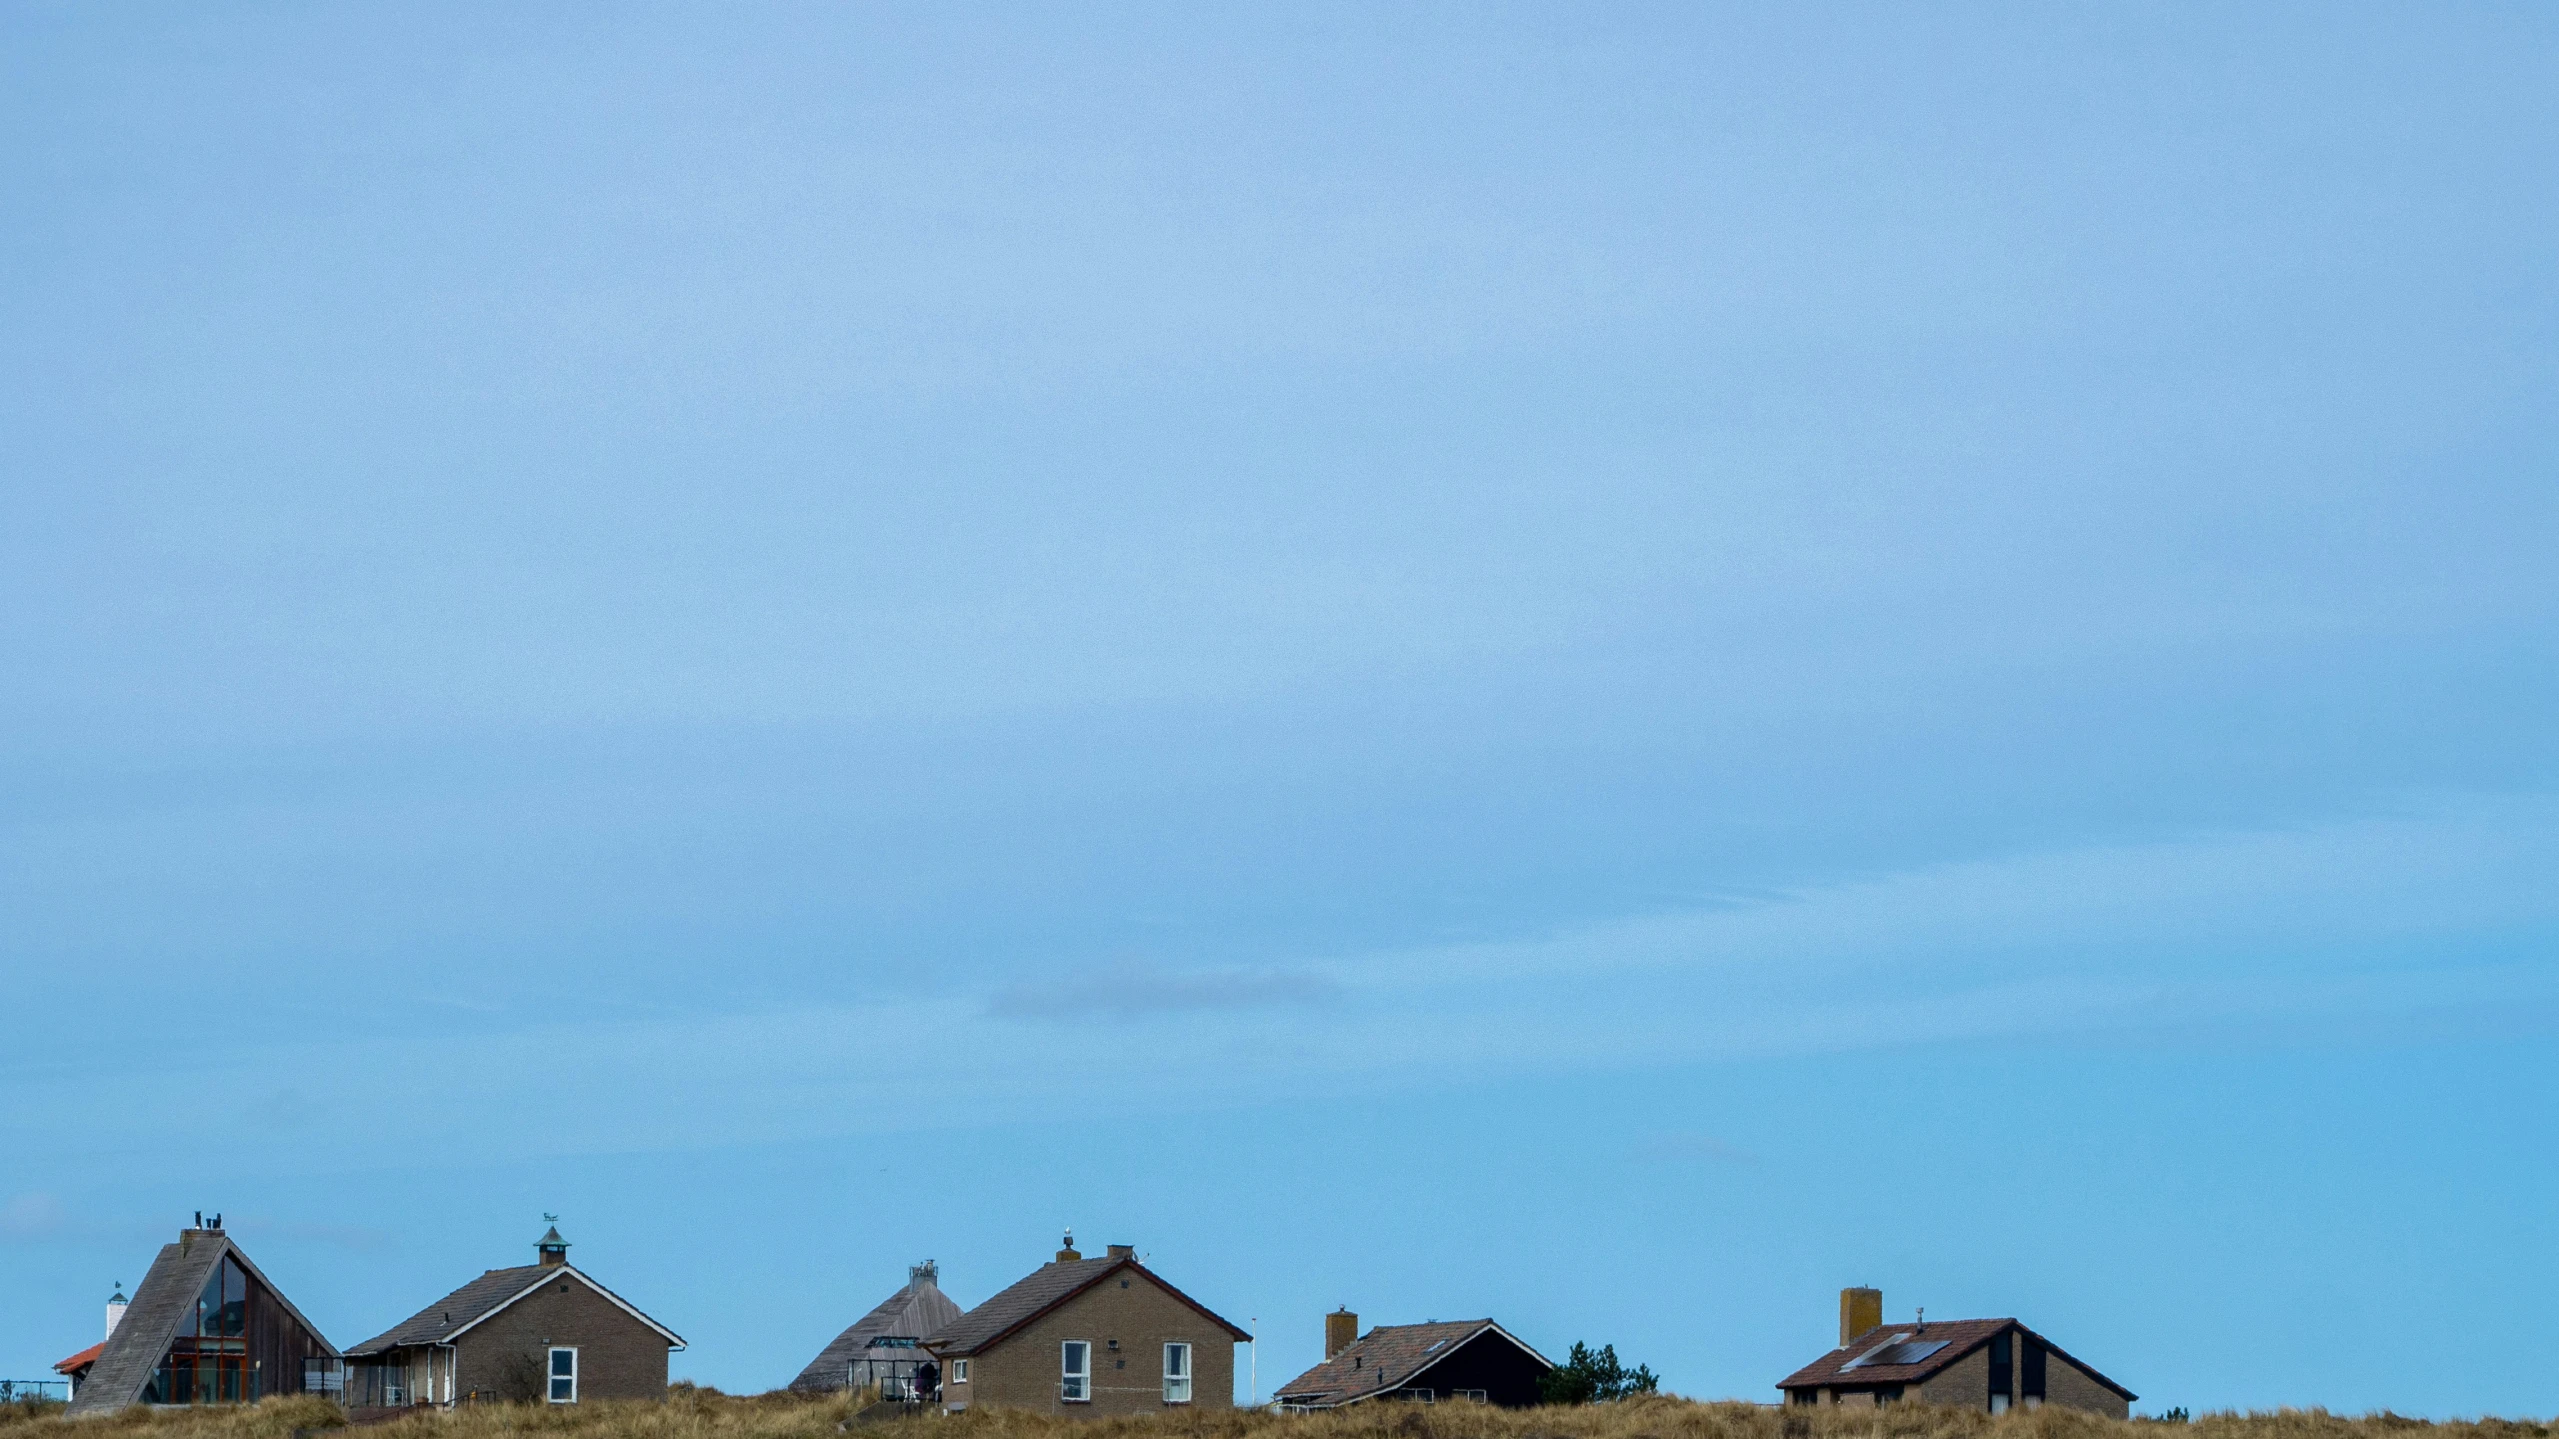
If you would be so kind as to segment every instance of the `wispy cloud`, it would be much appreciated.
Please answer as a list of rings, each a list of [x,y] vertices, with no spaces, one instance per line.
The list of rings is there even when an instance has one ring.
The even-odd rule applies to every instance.
[[[2559,968],[2513,941],[2559,926],[2559,901],[2540,880],[2559,859],[2559,801],[2518,799],[2447,805],[2433,813],[1950,864],[1515,941],[1404,949],[1267,967],[1179,968],[1137,959],[964,993],[868,999],[835,1006],[655,1019],[583,1020],[480,1035],[326,1040],[11,1084],[0,1107],[0,1144],[45,1140],[60,1126],[105,1137],[170,1085],[276,1086],[308,1073],[363,1074],[368,1083],[311,1099],[310,1135],[261,1161],[279,1168],[379,1160],[386,1144],[364,1121],[362,1094],[432,1088],[444,1099],[402,1143],[488,1143],[488,1118],[542,1091],[579,1148],[602,1151],[759,1142],[962,1122],[988,1124],[1046,1118],[1099,1085],[1151,1084],[1204,1108],[1288,1094],[1348,1093],[1385,1079],[1451,1086],[1490,1078],[1904,1046],[2035,1040],[2262,1042],[2445,1026],[2559,1024]],[[1665,1142],[1662,1158],[1730,1160],[1696,1137]],[[18,1200],[19,1231],[59,1222],[41,1202]],[[564,1142],[549,1133],[508,1142],[547,1150]],[[1096,1022],[1116,1029],[1113,1043],[1091,1042]]]
[[[29,1192],[15,1196],[6,1205],[0,1205],[0,1239],[24,1240],[57,1237],[69,1229],[69,1216],[57,1196],[43,1192]]]
[[[996,992],[986,1003],[985,1012],[997,1018],[1079,1020],[1099,1016],[1131,1017],[1164,1014],[1282,1009],[1326,1005],[1339,999],[1347,991],[1341,981],[1308,969],[1246,969],[1176,970],[1141,961],[1128,961],[1084,972],[1013,984]]]

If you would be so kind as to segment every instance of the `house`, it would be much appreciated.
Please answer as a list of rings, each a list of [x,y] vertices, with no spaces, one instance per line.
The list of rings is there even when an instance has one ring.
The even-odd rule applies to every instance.
[[[794,1392],[812,1394],[877,1385],[884,1399],[931,1399],[938,1388],[938,1367],[922,1347],[924,1337],[960,1319],[963,1311],[938,1288],[938,1265],[929,1260],[909,1267],[909,1282],[876,1306],[824,1348],[787,1387]]]
[[[269,1395],[335,1391],[340,1354],[222,1229],[219,1214],[208,1221],[199,1213],[193,1226],[181,1230],[176,1242],[162,1247],[128,1305],[109,1304],[110,1332],[93,1356],[72,1367],[81,1370],[67,1414],[74,1416],[113,1413],[134,1404],[175,1405],[250,1403]]]
[[[1527,1407],[1540,1402],[1540,1380],[1554,1365],[1491,1319],[1378,1326],[1359,1336],[1357,1316],[1343,1308],[1325,1316],[1325,1359],[1276,1391],[1275,1401],[1285,1411],[1328,1409],[1381,1399],[1427,1403],[1461,1399],[1510,1407]]]
[[[1083,1415],[1128,1415],[1184,1408],[1231,1409],[1235,1344],[1251,1337],[1139,1263],[1131,1245],[1110,1245],[1106,1257],[1086,1259],[1074,1248],[1071,1232],[1055,1259],[932,1334],[924,1346],[942,1365],[943,1407],[952,1413],[981,1405]]]
[[[684,1346],[683,1339],[568,1262],[566,1242],[554,1226],[537,1241],[535,1264],[489,1270],[384,1333],[349,1350],[345,1402],[354,1409],[396,1408],[490,1400],[570,1404],[608,1399],[663,1399],[667,1389],[668,1355]]]
[[[75,1397],[105,1350],[107,1339],[111,1339],[129,1304],[119,1281],[106,1305],[104,1340],[62,1360],[52,1366],[54,1372],[64,1377],[71,1395]]]
[[[1883,1325],[1881,1292],[1869,1287],[1841,1291],[1841,1346],[1778,1383],[1789,1405],[1870,1405],[1914,1401],[1999,1412],[2051,1403],[2122,1419],[2137,1396],[2012,1318],[1924,1321],[1924,1310],[1909,1324]]]

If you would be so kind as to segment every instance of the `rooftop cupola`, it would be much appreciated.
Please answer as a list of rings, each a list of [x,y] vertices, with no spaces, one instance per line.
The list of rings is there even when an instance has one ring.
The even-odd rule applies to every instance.
[[[566,1265],[566,1252],[569,1246],[568,1241],[564,1240],[554,1224],[536,1244],[539,1267],[560,1267]]]
[[[106,1337],[111,1338],[118,1324],[126,1312],[129,1301],[119,1280],[111,1297],[106,1303],[105,1318]]]

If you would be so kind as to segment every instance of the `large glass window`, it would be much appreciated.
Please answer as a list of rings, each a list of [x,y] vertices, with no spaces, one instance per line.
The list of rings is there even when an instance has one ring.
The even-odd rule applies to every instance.
[[[578,1363],[578,1349],[571,1347],[554,1347],[549,1350],[548,1371],[549,1376],[548,1399],[552,1404],[577,1402]]]
[[[1163,1346],[1163,1398],[1166,1403],[1190,1403],[1192,1395],[1191,1346],[1186,1343],[1168,1343]]]
[[[1066,1402],[1089,1402],[1091,1395],[1091,1347],[1088,1341],[1064,1341],[1061,1347],[1061,1375],[1060,1398]]]
[[[259,1396],[258,1377],[248,1358],[246,1337],[250,1286],[244,1269],[226,1254],[210,1275],[196,1302],[192,1324],[176,1338],[144,1390],[144,1402],[175,1405],[254,1402]]]

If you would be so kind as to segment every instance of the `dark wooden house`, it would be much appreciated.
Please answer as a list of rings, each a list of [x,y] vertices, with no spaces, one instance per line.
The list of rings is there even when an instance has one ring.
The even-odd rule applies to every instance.
[[[683,1339],[566,1261],[567,1243],[553,1227],[537,1243],[537,1264],[490,1270],[383,1333],[347,1351],[346,1402],[352,1410],[448,1406],[464,1401],[507,1401],[570,1404],[603,1399],[664,1399],[670,1352],[684,1347]]]
[[[167,1406],[249,1403],[270,1395],[314,1392],[335,1395],[341,1355],[224,1232],[217,1215],[208,1224],[201,1217],[160,1251],[106,1341],[84,1367],[68,1410],[74,1417],[116,1412],[136,1403]]]
[[[1274,1399],[1286,1411],[1329,1409],[1378,1400],[1426,1403],[1464,1401],[1523,1408],[1540,1402],[1540,1379],[1554,1366],[1543,1356],[1491,1319],[1377,1326],[1360,1336],[1355,1315],[1343,1310],[1326,1316],[1326,1359],[1278,1389]]]

